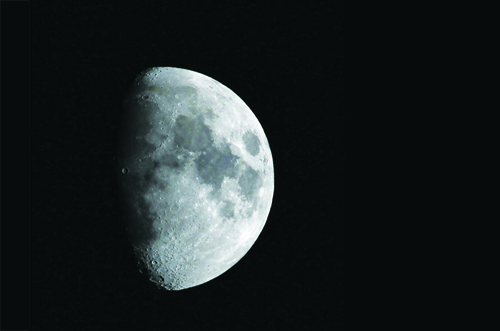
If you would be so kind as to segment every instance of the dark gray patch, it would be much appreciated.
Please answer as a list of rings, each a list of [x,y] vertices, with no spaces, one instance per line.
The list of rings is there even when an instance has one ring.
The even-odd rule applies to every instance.
[[[223,146],[220,150],[210,146],[204,149],[202,154],[195,160],[196,167],[203,183],[209,184],[213,186],[215,191],[220,190],[222,182],[225,176],[234,178],[236,175],[236,163],[239,157],[232,154],[228,145]]]
[[[199,151],[211,143],[211,131],[209,127],[205,124],[201,118],[192,118],[184,115],[180,115],[177,119],[175,124],[174,129],[175,136],[174,141],[178,146],[190,151]]]
[[[220,213],[221,211],[221,216],[224,217],[229,218],[229,219],[234,217],[234,215],[235,203],[228,201],[226,201],[224,206],[221,208]]]
[[[153,150],[155,146],[149,143],[144,139],[151,129],[150,118],[154,112],[155,108],[141,105],[134,101],[131,101],[126,104],[121,120],[121,125],[119,135],[120,142],[119,157],[126,159],[133,156],[140,155],[147,151]]]
[[[247,131],[243,136],[243,141],[245,145],[246,150],[253,156],[255,156],[259,153],[260,149],[260,141],[258,137],[253,133],[249,131]]]
[[[123,195],[123,217],[129,233],[129,239],[133,245],[147,245],[156,240],[157,235],[152,226],[156,216],[150,211],[151,205],[144,197],[148,185],[143,178],[133,176],[135,177],[123,184],[125,184]]]
[[[262,187],[263,183],[261,176],[259,176],[258,172],[249,166],[247,166],[243,173],[238,182],[241,189],[243,195],[247,201],[252,201],[257,191]]]
[[[159,160],[162,165],[162,166],[166,166],[173,169],[183,169],[186,165],[187,164],[189,159],[185,157],[184,157],[180,159],[177,157],[181,154],[176,155],[172,154],[164,154],[159,157]]]

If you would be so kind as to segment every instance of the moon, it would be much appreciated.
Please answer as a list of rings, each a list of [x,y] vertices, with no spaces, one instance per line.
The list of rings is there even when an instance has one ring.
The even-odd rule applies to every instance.
[[[154,67],[144,71],[137,77],[124,101],[119,148],[120,169],[116,172],[120,179],[124,221],[141,269],[147,271],[150,280],[165,290],[182,290],[203,284],[221,275],[233,266],[248,252],[262,231],[270,211],[274,190],[274,170],[270,147],[262,126],[248,106],[231,90],[212,78],[190,70],[170,67]]]

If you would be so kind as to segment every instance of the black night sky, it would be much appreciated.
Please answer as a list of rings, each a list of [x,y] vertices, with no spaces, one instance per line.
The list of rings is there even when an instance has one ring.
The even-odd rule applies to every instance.
[[[345,125],[343,9],[329,1],[241,3],[234,1],[128,1],[35,1],[31,4],[32,130],[32,247],[32,330],[68,331],[91,330],[173,330],[345,330],[344,251],[345,173],[344,129]],[[272,151],[275,174],[275,192],[270,214],[263,231],[246,256],[224,274],[205,284],[186,290],[171,292],[160,290],[140,272],[120,219],[118,189],[115,174],[119,170],[114,160],[123,97],[131,83],[141,71],[154,66],[168,66],[192,70],[216,79],[239,95],[255,114],[265,131]]]

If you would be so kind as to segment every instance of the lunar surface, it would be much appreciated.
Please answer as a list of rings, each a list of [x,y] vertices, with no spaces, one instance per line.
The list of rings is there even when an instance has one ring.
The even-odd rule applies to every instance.
[[[263,229],[270,211],[274,190],[274,171],[270,147],[262,127],[248,106],[231,90],[215,80],[202,74],[184,69],[168,67],[155,67],[142,72],[137,78],[125,100],[120,139],[120,178],[125,222],[141,268],[147,271],[151,281],[168,290],[180,290],[200,285],[217,277],[237,263],[250,249]]]

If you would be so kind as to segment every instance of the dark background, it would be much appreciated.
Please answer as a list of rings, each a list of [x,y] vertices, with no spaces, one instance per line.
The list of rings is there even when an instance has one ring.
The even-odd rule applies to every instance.
[[[345,329],[345,262],[343,222],[345,209],[344,138],[345,132],[343,9],[331,1],[245,3],[240,5],[234,1],[203,2],[89,1],[48,1],[31,3],[32,45],[31,70],[32,88],[32,204],[32,262],[32,330],[318,330]],[[171,66],[197,71],[224,84],[242,98],[260,121],[270,143],[275,169],[275,192],[270,214],[263,231],[247,255],[228,271],[210,282],[190,289],[174,292],[160,290],[140,272],[120,220],[116,173],[119,169],[113,159],[122,102],[126,90],[141,71],[154,66]]]

